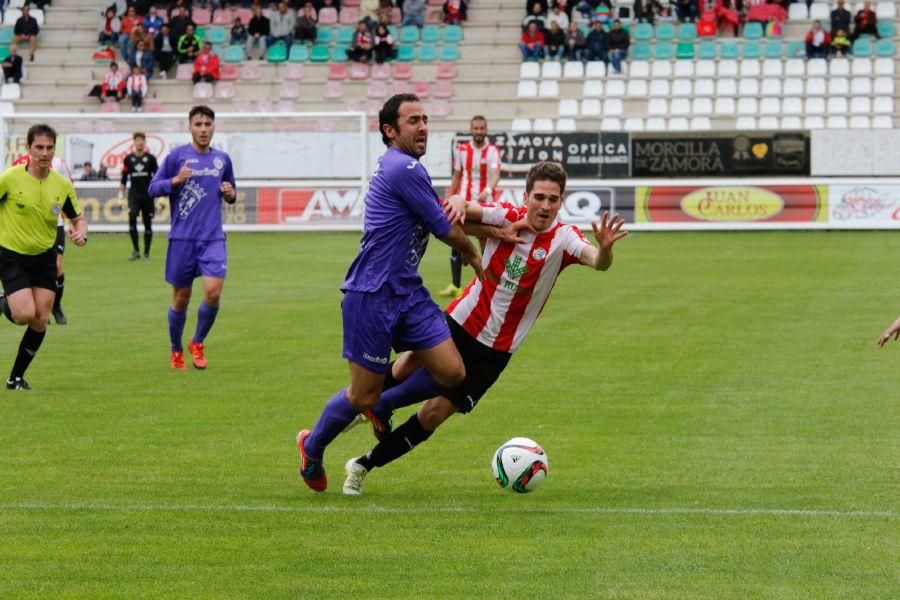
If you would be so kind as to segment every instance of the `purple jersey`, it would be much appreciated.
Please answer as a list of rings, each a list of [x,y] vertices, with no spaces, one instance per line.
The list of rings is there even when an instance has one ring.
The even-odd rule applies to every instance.
[[[391,147],[379,159],[365,198],[364,231],[358,255],[351,265],[341,290],[346,291],[375,292],[387,283],[395,294],[406,294],[422,286],[422,280],[418,273],[418,266],[426,249],[430,232],[439,237],[444,237],[450,232],[451,226],[443,212],[430,178],[423,165],[398,149]]]
[[[151,182],[148,191],[152,197],[169,196],[172,221],[169,239],[178,240],[212,241],[225,239],[222,223],[222,198],[220,187],[225,180],[234,186],[235,182],[231,160],[226,153],[212,148],[206,153],[198,152],[190,143],[173,149],[167,156]],[[193,175],[179,187],[173,190],[172,181],[185,163],[192,169]]]

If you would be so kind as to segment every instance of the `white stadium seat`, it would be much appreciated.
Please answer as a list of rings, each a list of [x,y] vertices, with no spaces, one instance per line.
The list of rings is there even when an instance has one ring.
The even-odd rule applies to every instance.
[[[851,100],[849,110],[852,115],[869,115],[872,111],[872,103],[870,97],[853,97]]]
[[[712,97],[715,93],[715,84],[713,80],[704,78],[695,80],[694,87],[694,95],[702,97]]]
[[[846,115],[849,110],[847,99],[844,97],[831,97],[827,99],[827,113],[830,115]]]
[[[893,78],[887,77],[879,77],[875,79],[873,90],[875,95],[893,95],[895,90],[895,86]]]
[[[758,126],[760,130],[777,130],[779,127],[779,121],[777,117],[771,116],[764,116],[759,119]]]
[[[761,100],[760,105],[760,113],[763,115],[781,115],[781,100],[778,98],[772,98],[766,97]]]
[[[850,74],[850,61],[845,58],[835,58],[828,61],[829,67],[829,72],[831,76],[846,76]],[[855,60],[861,60],[860,58]]]
[[[785,75],[789,77],[803,77],[806,73],[806,61],[799,59],[788,59],[785,64]]]
[[[601,126],[600,127],[601,131],[622,131],[622,123],[620,119],[616,117],[604,117],[601,122]]]
[[[640,131],[644,131],[644,122],[642,118],[638,117],[630,117],[625,120],[624,126],[624,130],[629,132]]]
[[[603,82],[598,80],[588,80],[584,82],[582,89],[582,96],[590,98],[595,97],[602,97],[604,91],[603,86]]]
[[[845,115],[834,115],[828,117],[826,123],[826,129],[835,129],[842,130],[848,128],[848,121]]]
[[[707,131],[712,129],[711,123],[709,118],[704,116],[700,116],[696,117],[693,117],[690,122],[690,129],[696,131]]]
[[[584,66],[582,61],[567,61],[564,66],[563,75],[563,79],[581,79],[584,75]]]
[[[806,72],[807,76],[813,77],[817,76],[820,77],[828,75],[828,62],[824,59],[809,59],[807,62],[807,68]]]
[[[736,113],[736,108],[734,99],[729,97],[719,97],[715,99],[714,111],[716,116],[732,116]]]
[[[824,96],[826,93],[826,79],[819,77],[811,77],[806,80],[806,95],[811,96]]]
[[[667,122],[665,118],[659,117],[651,117],[646,120],[645,129],[647,131],[665,131],[667,128]]]
[[[852,66],[851,71],[854,76],[869,76],[873,74],[873,63],[871,59],[867,58],[856,58],[851,62]]]
[[[530,119],[526,118],[513,118],[511,125],[511,130],[514,132],[531,132],[531,123]]]
[[[21,9],[9,9],[5,11],[3,22],[4,25],[14,26],[16,22],[21,16]]]
[[[646,61],[636,61],[632,63],[630,68],[629,75],[632,78],[650,78],[650,64]]]
[[[875,75],[894,75],[895,71],[895,61],[891,58],[884,57],[882,58],[877,58],[875,61],[874,71]]]
[[[668,97],[670,94],[670,85],[668,80],[664,79],[654,80],[650,81],[649,96],[652,97]]]
[[[695,115],[711,115],[713,112],[713,102],[711,98],[695,98],[692,102],[691,113]]]
[[[874,116],[872,123],[872,127],[875,129],[894,129],[893,120],[891,116],[884,115]]]
[[[875,11],[878,18],[884,20],[891,20],[895,19],[897,15],[896,10],[896,0],[892,1],[882,1],[877,4]]]
[[[533,98],[537,96],[538,88],[536,81],[530,80],[526,80],[522,81],[519,81],[517,88],[517,98]]]
[[[783,94],[786,96],[794,96],[803,95],[804,91],[804,83],[802,79],[794,78],[789,78],[784,80],[783,89]]]
[[[892,115],[894,112],[894,102],[892,97],[876,97],[874,101],[873,108],[874,113],[879,114],[887,114]],[[4,86],[4,91],[6,87]]]
[[[672,64],[667,61],[653,61],[651,67],[651,77],[656,78],[672,77]]]
[[[738,73],[738,64],[736,60],[730,59],[724,59],[718,62],[718,77],[736,77]]]
[[[825,102],[824,98],[808,97],[805,104],[806,108],[805,113],[808,115],[825,115]]]
[[[668,101],[660,98],[656,98],[649,100],[647,114],[651,116],[664,116],[668,114]]]
[[[585,76],[588,78],[601,78],[606,76],[606,64],[601,61],[591,61],[587,63],[586,68]]]
[[[798,116],[803,114],[803,102],[801,98],[797,97],[785,97],[782,103],[782,113],[786,115],[796,115]]]
[[[779,77],[783,75],[783,65],[781,59],[766,59],[763,61],[762,74],[765,76]]]
[[[803,129],[814,130],[818,130],[825,129],[825,123],[823,117],[819,116],[805,116],[803,124]]]
[[[740,77],[759,77],[761,70],[759,61],[755,59],[745,59],[740,61]]]
[[[576,123],[575,119],[571,118],[561,118],[557,120],[556,127],[556,131],[561,132],[572,132],[576,130]]]
[[[833,77],[829,79],[828,86],[828,95],[833,96],[837,95],[846,96],[850,94],[850,82],[848,78],[844,77]]]
[[[626,84],[624,80],[608,80],[606,83],[606,97],[620,98],[625,96],[626,90]]]
[[[698,77],[704,77],[711,78],[716,76],[716,61],[710,60],[700,60],[696,62],[695,75]]]
[[[675,62],[674,73],[674,77],[693,77],[695,72],[694,65],[693,61],[687,60],[680,60]]]
[[[759,81],[755,78],[742,78],[739,83],[738,90],[738,96],[755,96],[759,94]]]
[[[797,130],[802,129],[802,122],[799,116],[786,116],[781,119],[781,129],[788,130]]]
[[[781,79],[772,77],[774,78],[764,78],[761,85],[761,93],[763,96],[780,97],[782,94],[782,86]]]
[[[688,119],[683,117],[675,117],[668,120],[667,126],[669,131],[688,131],[690,127]]]
[[[595,117],[601,115],[601,103],[599,99],[593,98],[588,98],[581,101],[581,115],[585,117]]]
[[[541,77],[543,80],[554,79],[559,79],[562,74],[561,63],[556,61],[545,61],[542,66]]]
[[[520,73],[519,78],[523,80],[528,79],[538,79],[540,76],[540,68],[538,63],[534,62],[522,62],[520,68]]]
[[[690,80],[686,79],[676,79],[672,85],[672,95],[676,97],[688,97],[693,96],[692,84]]]
[[[850,119],[849,124],[849,129],[871,129],[871,124],[870,120],[868,116],[857,115],[853,115]]]
[[[867,96],[872,94],[872,81],[867,77],[855,77],[850,82],[850,94],[857,96]]]
[[[603,107],[603,112],[604,116],[621,116],[624,112],[624,105],[621,99],[615,98],[608,98],[604,100]]]
[[[9,101],[21,99],[21,91],[20,84],[14,83],[5,83],[0,90],[0,100]]]
[[[536,118],[534,121],[533,131],[538,132],[552,132],[554,129],[553,120],[548,118]]]
[[[758,103],[756,98],[741,98],[738,100],[737,111],[737,115],[755,115],[758,111]]]
[[[809,19],[809,12],[805,4],[801,2],[790,4],[788,16],[789,20],[794,21],[801,20],[801,21]]]
[[[538,90],[538,96],[542,98],[554,98],[559,96],[559,86],[557,80],[544,80],[540,82]]]
[[[649,94],[647,81],[643,79],[630,79],[627,84],[626,93],[626,97],[641,98],[646,98]]]
[[[577,116],[578,112],[578,101],[574,99],[563,99],[559,101],[558,115],[564,117],[570,117]]]
[[[752,131],[757,129],[757,125],[756,118],[747,116],[742,116],[737,118],[735,124],[735,128],[740,131]]]
[[[811,20],[830,21],[830,8],[828,4],[822,3],[813,3],[809,8],[808,18]]]
[[[737,84],[735,79],[725,78],[720,78],[716,84],[716,95],[720,97],[726,96],[735,96],[737,93]]]
[[[676,98],[671,101],[669,110],[670,114],[680,116],[689,115],[691,112],[691,101],[686,98]]]

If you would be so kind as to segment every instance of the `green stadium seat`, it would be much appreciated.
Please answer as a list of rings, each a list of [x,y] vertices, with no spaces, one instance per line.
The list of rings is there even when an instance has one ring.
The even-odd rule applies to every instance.
[[[590,29],[588,24],[586,22],[582,22],[578,24],[578,26],[584,36],[588,35]]]
[[[317,28],[316,39],[316,43],[321,44],[329,44],[333,41],[335,36],[333,27],[327,27],[321,26]]]
[[[676,58],[684,60],[689,59],[694,59],[695,53],[694,42],[678,42],[676,48]]]
[[[4,47],[0,47],[0,61],[4,60],[10,56],[10,51],[8,46],[2,46]],[[104,65],[108,63],[108,61],[104,61]]]
[[[441,62],[451,62],[456,61],[460,59],[460,54],[459,47],[455,44],[448,44],[446,43],[442,46],[439,57]]]
[[[339,44],[335,44],[332,49],[331,56],[331,61],[337,63],[349,62],[349,58],[347,54],[348,45]]]
[[[804,58],[806,55],[806,51],[805,42],[801,40],[792,40],[788,41],[787,48],[787,58]]]
[[[229,40],[229,34],[222,28],[216,27],[208,30],[207,41],[215,45],[219,45],[226,44]]]
[[[675,53],[672,44],[668,43],[656,43],[654,50],[654,58],[657,60],[668,60],[674,58]]]
[[[877,28],[879,35],[883,38],[893,38],[896,34],[896,29],[894,24],[892,21],[882,20],[877,23]]]
[[[761,54],[760,47],[760,43],[756,41],[748,41],[743,44],[741,56],[745,59],[756,59],[760,58]]]
[[[397,51],[397,55],[396,59],[400,62],[411,62],[415,60],[415,46],[411,45],[400,45]]]
[[[309,56],[311,62],[327,62],[331,59],[329,48],[328,46],[317,44],[313,46]]]
[[[399,31],[396,25],[388,25],[387,27],[388,31],[395,41],[398,39],[399,35]]]
[[[13,28],[0,28],[0,45],[7,46],[11,43],[14,35],[14,31]]]
[[[341,44],[350,44],[352,40],[355,30],[351,27],[340,27],[337,31],[335,38],[336,43]]]
[[[421,41],[424,43],[428,43],[433,44],[439,42],[441,38],[441,34],[440,30],[437,26],[433,25],[427,25],[422,29],[421,36]]]
[[[462,41],[463,37],[463,32],[462,28],[458,25],[448,25],[443,28],[443,42],[458,42]]]
[[[716,44],[714,41],[704,40],[699,45],[697,53],[698,58],[704,60],[715,60],[717,57],[718,49]]]
[[[419,29],[415,26],[409,25],[401,28],[400,38],[399,42],[406,44],[413,44],[419,41]]]
[[[874,51],[871,40],[860,38],[855,41],[852,48],[852,54],[856,57],[871,57]]]
[[[267,54],[266,60],[271,63],[276,63],[285,62],[287,59],[287,50],[286,46],[279,44],[269,47]]]
[[[635,29],[634,40],[639,41],[649,41],[653,39],[654,35],[654,29],[652,25],[648,23],[637,23]]]
[[[216,54],[219,59],[220,63],[226,62],[225,61],[227,50],[226,46],[214,46],[213,49],[214,54]]]
[[[720,59],[737,59],[739,56],[739,47],[737,42],[729,40],[730,41],[723,41],[720,47]]]
[[[751,40],[757,40],[763,37],[764,32],[763,27],[761,23],[754,21],[752,21],[745,24],[743,32],[743,38]]]
[[[308,61],[310,57],[308,47],[304,44],[296,43],[292,45],[287,62],[295,63]]]
[[[895,50],[893,41],[885,39],[877,41],[875,48],[875,52],[878,57],[893,57],[895,53]]]
[[[696,25],[693,23],[681,23],[678,28],[678,36],[679,40],[686,41],[692,41],[696,40],[698,36],[697,31]]]
[[[238,63],[242,62],[245,58],[244,50],[244,46],[240,45],[232,45],[227,47],[224,58],[224,62],[229,63]]]
[[[423,43],[418,50],[418,60],[424,62],[432,62],[436,61],[438,57],[438,53],[437,48],[434,44],[427,44]]]
[[[672,41],[675,37],[675,28],[673,24],[669,23],[661,23],[655,27],[655,36],[658,41]]]
[[[651,46],[647,43],[643,42],[639,42],[632,45],[632,60],[639,60],[643,61],[650,60],[652,54],[651,51]]]
[[[207,28],[203,27],[198,27],[195,29],[195,33],[200,39],[200,40],[205,42],[207,38]]]
[[[783,43],[779,40],[770,40],[765,41],[763,54],[765,58],[776,59],[782,57],[783,49]]]

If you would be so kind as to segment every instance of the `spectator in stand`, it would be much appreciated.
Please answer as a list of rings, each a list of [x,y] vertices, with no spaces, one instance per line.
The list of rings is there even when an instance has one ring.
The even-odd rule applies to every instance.
[[[374,45],[373,49],[374,55],[374,59],[377,64],[382,64],[389,58],[394,58],[394,44],[393,39],[386,25],[380,23],[376,28],[373,41]]]
[[[83,167],[82,174],[79,181],[96,181],[100,180],[99,173],[94,170],[90,162],[84,162]]]
[[[379,0],[379,6],[376,12],[376,24],[382,24],[386,26],[390,25],[392,23],[393,13],[393,5],[391,0]]]
[[[169,13],[170,21],[171,23],[171,18],[177,14],[189,18],[192,22],[190,5],[184,0],[177,0],[174,2],[169,2]],[[131,0],[126,0],[130,3]]]
[[[377,23],[377,12],[380,4],[379,0],[361,0],[360,7],[360,18],[366,22],[367,27],[372,31]]]
[[[144,27],[154,38],[161,29],[164,22],[162,17],[158,13],[156,6],[150,6],[148,14],[144,19]]]
[[[854,18],[855,28],[851,36],[854,41],[864,34],[868,34],[872,35],[876,38],[880,38],[877,28],[877,18],[876,14],[871,8],[871,2],[867,0],[864,4],[863,8],[856,14]]]
[[[655,17],[661,6],[657,0],[635,0],[633,11],[634,11],[634,19],[639,22],[643,22],[645,21],[651,24],[654,24]]]
[[[556,0],[552,3],[554,7],[559,7],[567,16],[569,21],[573,20],[572,19],[572,13],[574,1],[570,0]]]
[[[569,23],[569,19],[565,12],[563,12],[561,7],[557,5],[552,10],[546,21],[551,25],[555,22],[563,32],[568,28]]]
[[[151,48],[153,45],[153,37],[144,29],[142,21],[134,25],[132,29],[128,46],[128,52],[126,60],[127,64],[131,65],[136,62],[134,57],[139,43],[143,43],[145,48]]]
[[[349,59],[356,62],[365,63],[369,62],[372,57],[374,44],[374,40],[369,30],[366,20],[360,20],[357,26],[357,30],[352,39],[350,46],[346,51]]]
[[[34,61],[35,52],[37,47],[38,37],[40,29],[35,18],[30,15],[30,7],[26,3],[22,8],[22,15],[16,20],[14,27],[14,36],[11,45],[17,45],[23,42],[27,41],[29,46],[30,54],[29,61]]]
[[[847,35],[845,30],[841,29],[838,29],[832,39],[831,48],[832,53],[837,57],[845,57],[849,56],[851,52],[852,42]]]
[[[600,5],[605,4],[609,9],[611,6],[608,0],[582,0],[577,6],[582,15],[583,18],[588,21],[592,21],[595,14]]]
[[[238,45],[245,46],[249,36],[247,28],[243,23],[240,17],[235,17],[230,33],[229,45]]]
[[[661,6],[657,12],[656,17],[656,21],[660,23],[673,23],[677,22],[677,17],[673,12],[672,7],[667,5],[668,6]]]
[[[183,12],[179,9],[174,9],[168,22],[170,29],[170,40],[173,47],[177,48],[178,42],[185,33],[187,29],[188,25],[195,25],[187,12]]]
[[[402,9],[403,17],[402,26],[414,25],[420,28],[424,27],[424,23],[426,8],[426,0],[404,0],[402,4]]]
[[[541,15],[546,15],[549,9],[549,5],[548,0],[526,0],[526,15],[530,15],[535,14],[535,10],[539,10],[535,7],[540,6],[539,11]]]
[[[832,35],[835,35],[840,28],[846,32],[851,31],[852,15],[845,7],[845,0],[838,0],[836,8],[831,13],[830,18]]]
[[[253,16],[250,21],[248,27],[249,35],[245,49],[248,60],[252,58],[252,52],[254,45],[258,45],[259,49],[259,60],[265,59],[267,48],[267,40],[271,31],[269,19],[264,15],[260,6],[256,5],[253,10]]]
[[[177,50],[178,59],[179,63],[190,63],[194,61],[201,51],[202,43],[199,37],[195,32],[194,24],[189,24],[185,32],[178,41]]]
[[[447,0],[442,7],[444,15],[443,22],[446,24],[454,24],[458,25],[467,19],[467,4],[466,0]]]
[[[322,8],[332,8],[336,10],[336,11],[340,11],[340,0],[313,0],[314,7],[318,13]]]
[[[137,17],[135,6],[129,6],[125,15],[121,19],[120,24],[119,47],[123,59],[127,62],[129,58],[131,39],[131,34],[133,29],[136,24],[142,21],[141,17]]]
[[[807,34],[805,39],[806,45],[806,50],[807,58],[826,58],[831,44],[831,35],[821,27],[821,21],[815,21],[812,28]]]
[[[211,43],[207,42],[203,44],[203,49],[194,61],[194,70],[192,78],[195,84],[199,82],[213,83],[219,79],[219,57],[213,52]]]
[[[98,43],[108,47],[116,44],[119,38],[121,21],[116,15],[114,8],[108,8],[103,16],[100,17]]]
[[[582,60],[585,44],[585,38],[583,33],[576,22],[571,21],[567,30],[565,38],[566,50],[566,56],[567,60]]]
[[[293,33],[296,22],[296,15],[293,10],[289,10],[286,0],[278,3],[276,12],[271,15],[270,24],[271,33],[267,41],[269,46],[279,42],[283,42],[289,51],[293,41]]]
[[[610,22],[611,18],[612,11],[611,6],[607,3],[600,2],[602,3],[598,4],[591,20],[598,20],[605,25]]]
[[[108,172],[108,166],[102,162],[96,172],[96,181],[109,181]]]
[[[547,29],[546,14],[544,13],[540,3],[535,2],[532,11],[529,12],[523,20],[521,25],[524,32],[531,23],[535,23],[539,31],[543,32]]]
[[[608,35],[603,28],[603,24],[599,21],[594,21],[592,30],[588,34],[585,41],[585,46],[584,57],[588,61],[599,61],[608,62],[607,49],[607,41]]]
[[[545,40],[543,34],[538,28],[536,22],[530,22],[522,35],[520,45],[519,45],[523,61],[539,61],[543,56],[543,51]]]
[[[17,46],[13,45],[8,48],[10,53],[8,57],[4,59],[2,63],[4,82],[8,82],[19,83],[23,75],[23,62],[21,56],[17,55]]]
[[[144,41],[139,41],[132,56],[132,61],[128,64],[134,69],[140,67],[147,78],[152,77],[153,70],[155,62],[154,53],[148,47]]]
[[[135,66],[127,79],[125,88],[126,96],[130,98],[132,103],[132,112],[143,112],[143,102],[148,92],[148,86],[147,77],[140,66]]]
[[[616,19],[607,37],[607,54],[610,61],[616,74],[622,74],[622,63],[627,57],[627,53],[630,43],[630,36],[627,30],[622,27],[620,20]]]
[[[298,16],[294,30],[293,36],[295,42],[305,43],[306,42],[315,43],[317,35],[317,15],[312,2],[306,2]]]
[[[560,61],[563,57],[566,49],[565,38],[565,33],[560,27],[558,21],[551,21],[549,30],[545,35],[545,57],[550,60]]]
[[[176,55],[175,48],[171,41],[171,32],[168,24],[164,24],[154,40],[154,54],[156,62],[159,66],[160,72],[160,77],[164,79],[167,77],[167,73],[176,62]]]
[[[123,97],[125,81],[122,73],[118,70],[118,66],[116,62],[111,62],[109,70],[105,75],[102,83],[94,86],[89,95],[96,97],[102,102],[106,98],[111,98],[118,102]]]
[[[698,4],[697,0],[676,0],[675,4],[677,16],[679,21],[684,22],[688,21],[693,22],[696,20],[698,9]]]

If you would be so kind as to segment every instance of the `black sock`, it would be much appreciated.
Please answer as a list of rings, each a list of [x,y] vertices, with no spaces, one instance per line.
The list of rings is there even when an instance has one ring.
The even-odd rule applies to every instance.
[[[149,255],[153,235],[152,228],[152,217],[144,211],[143,215],[144,237],[144,255]]]
[[[426,430],[419,420],[417,414],[413,414],[405,423],[396,429],[385,439],[377,444],[369,453],[356,461],[369,470],[376,467],[381,467],[401,457],[429,438],[433,432]]]
[[[23,377],[34,356],[40,347],[45,335],[45,331],[39,332],[34,330],[29,326],[27,328],[20,344],[17,357],[10,375],[10,380]]]
[[[391,388],[395,386],[399,383],[394,377],[392,371],[394,365],[396,361],[392,361],[388,364],[388,368],[382,388],[382,392],[386,391]]]
[[[459,287],[461,286],[462,256],[458,251],[454,250],[451,253],[450,263],[451,261],[451,268],[452,282],[454,286]]]
[[[64,290],[65,277],[64,274],[57,277],[56,283],[57,287],[55,299],[54,300],[53,311],[57,311],[60,310],[61,302]]]
[[[129,214],[129,233],[133,247],[133,251],[136,253],[139,252],[138,236],[137,225],[137,214]]]

